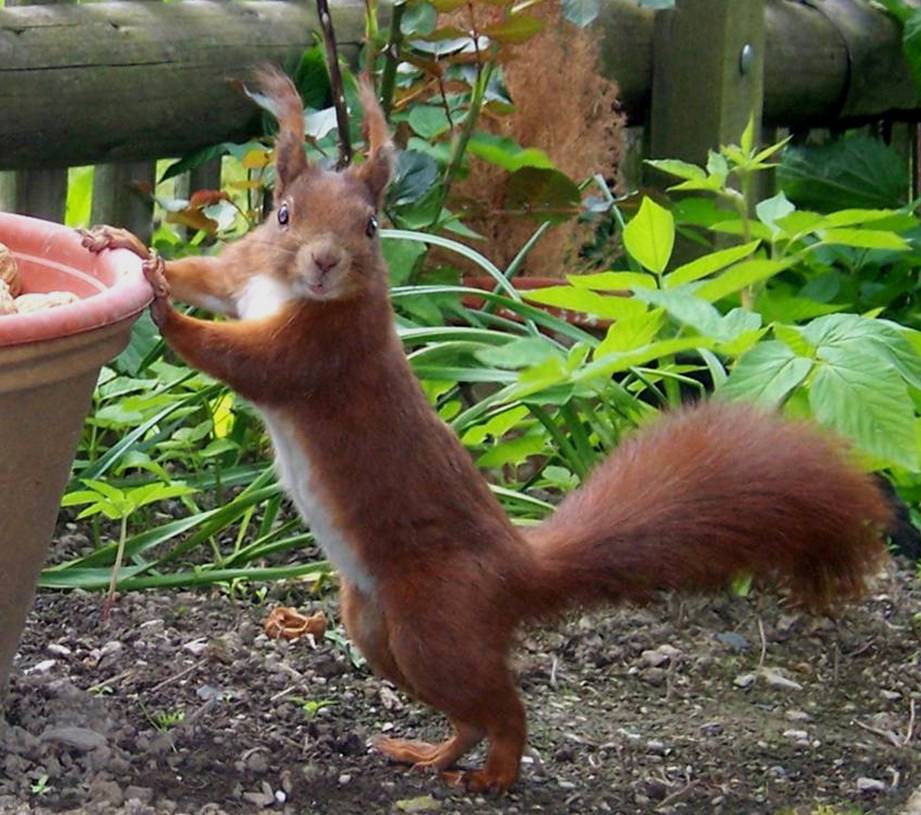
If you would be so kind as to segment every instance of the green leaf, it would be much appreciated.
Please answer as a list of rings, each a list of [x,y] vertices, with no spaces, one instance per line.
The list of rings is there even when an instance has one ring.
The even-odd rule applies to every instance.
[[[512,138],[505,136],[500,136],[480,131],[476,131],[470,138],[467,149],[472,154],[510,172],[514,172],[524,167],[537,167],[545,169],[555,169],[554,163],[543,151],[537,148],[523,148]]]
[[[508,465],[521,465],[530,457],[544,452],[547,447],[547,441],[545,437],[536,435],[527,435],[510,441],[501,443],[488,450],[476,460],[477,465],[484,468],[493,468]]]
[[[399,207],[414,203],[424,197],[432,188],[438,179],[439,171],[437,162],[430,156],[415,150],[406,150],[399,153],[394,170],[393,179],[388,190],[387,198],[390,207]]]
[[[228,153],[227,143],[215,144],[191,152],[173,163],[166,168],[159,181],[164,181],[196,168],[212,160],[219,158]]]
[[[586,27],[592,23],[598,16],[600,9],[600,0],[562,0],[562,4],[563,16],[570,22],[582,28]]]
[[[422,104],[412,106],[408,116],[408,122],[411,128],[420,136],[426,139],[433,139],[450,130],[450,124],[443,106]]]
[[[819,348],[821,360],[809,393],[809,402],[816,419],[852,440],[865,452],[912,470],[919,469],[914,412],[906,386],[896,371],[881,366],[877,355],[852,348]]]
[[[900,251],[906,251],[911,248],[910,244],[902,237],[892,232],[867,229],[847,228],[832,228],[818,232],[824,243],[849,246],[855,248],[876,249]]]
[[[407,8],[400,22],[400,29],[403,35],[409,37],[420,35],[424,36],[432,33],[436,28],[438,12],[432,3],[416,0],[407,4]]]
[[[716,302],[727,296],[754,284],[765,280],[790,267],[795,262],[795,258],[790,258],[783,260],[772,260],[760,258],[742,262],[732,267],[717,277],[707,281],[696,288],[694,292],[696,296],[711,302]]]
[[[116,359],[111,366],[121,373],[126,373],[132,376],[138,375],[151,352],[160,342],[159,330],[146,310],[137,320],[132,328],[129,344]]]
[[[587,289],[578,288],[571,286],[557,286],[523,291],[522,294],[527,300],[564,309],[593,315],[603,319],[622,319],[645,312],[645,306],[633,298],[617,296],[604,296]]]
[[[741,136],[740,143],[740,147],[745,154],[751,154],[754,148],[754,134],[755,128],[754,115],[750,116],[747,124]]]
[[[915,388],[921,389],[921,357],[913,346],[908,334],[899,325],[883,320],[871,319],[855,314],[836,314],[818,318],[802,329],[803,337],[822,353],[826,349],[834,348],[845,352],[858,352],[876,355],[880,364],[893,368]]]
[[[581,200],[580,188],[567,176],[558,170],[531,166],[526,166],[512,173],[506,185],[506,207],[514,210],[521,209],[529,212],[542,221],[562,221],[576,214]]]
[[[474,353],[476,358],[486,364],[494,367],[506,369],[519,369],[541,364],[550,356],[560,356],[559,352],[555,346],[545,339],[533,338],[521,338],[500,346],[483,348]]]
[[[802,331],[797,327],[778,323],[771,327],[776,338],[783,343],[796,355],[806,358],[813,357],[815,353],[815,347],[808,342],[803,335]]]
[[[402,285],[410,279],[420,258],[426,253],[426,247],[422,243],[400,239],[383,241],[381,247],[383,255],[389,269],[392,285]]]
[[[738,218],[731,218],[708,226],[710,230],[718,233],[735,235],[740,237],[745,236],[746,230],[746,225]],[[769,243],[774,237],[770,229],[766,226],[757,221],[750,221],[747,226],[748,236],[760,239]]]
[[[702,168],[697,165],[682,161],[673,159],[661,159],[657,160],[647,159],[645,163],[665,173],[687,180],[704,181],[707,177],[707,173]]]
[[[658,274],[662,274],[667,266],[673,250],[675,234],[674,219],[670,211],[660,206],[647,196],[645,197],[637,214],[625,227],[623,233],[624,245],[632,257],[644,267]]]
[[[486,27],[480,32],[493,40],[506,44],[519,44],[527,41],[541,31],[546,25],[545,21],[534,15],[523,13],[510,15],[498,23]]]
[[[604,291],[629,291],[635,288],[656,288],[656,278],[644,273],[626,272],[604,272],[593,274],[567,275],[567,281],[576,287]]]
[[[856,226],[887,219],[902,214],[898,211],[891,209],[845,209],[830,213],[822,218],[821,227],[841,227]]]
[[[305,108],[312,110],[320,110],[328,107],[333,104],[332,94],[326,62],[324,46],[315,45],[303,52],[293,76],[293,80],[303,101]]]
[[[665,288],[673,288],[703,278],[732,264],[750,255],[761,244],[760,240],[756,240],[749,243],[710,253],[681,266],[665,276],[664,282]]]
[[[812,360],[798,356],[786,345],[777,341],[768,341],[757,345],[738,360],[724,385],[718,391],[721,396],[731,399],[741,399],[772,407],[781,404],[789,393],[802,383],[813,367]]]
[[[528,407],[520,406],[504,410],[484,423],[472,426],[465,432],[462,441],[467,445],[481,444],[488,438],[499,439],[530,415]]]
[[[830,212],[847,208],[897,208],[907,201],[908,195],[908,166],[898,151],[877,139],[861,135],[841,139],[819,146],[787,147],[777,173],[779,184],[787,195],[798,207],[823,212]]]
[[[600,358],[612,353],[629,351],[652,343],[664,324],[665,309],[655,309],[645,313],[614,322],[609,329],[605,338],[595,350],[595,358]]]
[[[772,197],[761,201],[756,205],[756,215],[761,222],[770,229],[773,235],[777,235],[780,231],[778,221],[794,212],[796,208],[787,198],[785,194],[781,191]]]

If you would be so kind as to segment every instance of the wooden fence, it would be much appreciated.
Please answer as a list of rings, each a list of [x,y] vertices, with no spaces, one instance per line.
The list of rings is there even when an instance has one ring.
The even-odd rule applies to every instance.
[[[133,183],[153,183],[155,159],[180,155],[208,144],[247,138],[259,125],[252,106],[228,83],[254,64],[291,58],[311,44],[317,21],[313,2],[272,0],[180,0],[170,3],[135,0],[75,4],[53,0],[36,6],[8,0],[0,12],[0,168],[0,176],[0,207],[63,221],[68,166],[96,164],[92,221],[124,224],[145,236],[150,231],[151,206],[131,192]],[[752,111],[768,128],[838,127],[881,119],[915,122],[918,102],[902,53],[899,26],[864,0],[678,0],[676,10],[655,12],[639,8],[633,0],[602,0],[603,72],[620,83],[622,103],[632,125],[645,125],[644,153],[699,160],[709,148],[738,136]],[[333,16],[345,53],[354,53],[364,31],[362,0],[333,0]],[[184,181],[193,188],[218,186],[220,166],[211,162]]]

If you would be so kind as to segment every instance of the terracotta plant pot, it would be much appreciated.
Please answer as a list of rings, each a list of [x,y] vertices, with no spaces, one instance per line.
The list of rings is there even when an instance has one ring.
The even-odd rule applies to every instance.
[[[25,292],[69,291],[81,298],[78,302],[34,313],[0,316],[0,694],[4,688],[55,525],[60,498],[66,486],[79,437],[101,366],[119,353],[128,343],[131,325],[152,297],[137,257],[124,249],[93,255],[81,246],[79,234],[68,228],[37,219],[0,213],[0,241],[12,250],[20,271]]]

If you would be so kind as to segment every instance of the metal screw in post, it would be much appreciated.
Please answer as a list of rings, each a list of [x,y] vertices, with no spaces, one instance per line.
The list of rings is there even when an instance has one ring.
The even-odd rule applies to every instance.
[[[755,61],[755,48],[749,43],[745,43],[742,48],[740,53],[739,64],[740,73],[743,75],[747,75],[750,71]]]

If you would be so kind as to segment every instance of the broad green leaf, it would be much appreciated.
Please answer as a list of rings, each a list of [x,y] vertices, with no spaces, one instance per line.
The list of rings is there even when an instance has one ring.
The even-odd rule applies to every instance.
[[[906,385],[895,370],[881,365],[877,355],[852,348],[825,347],[818,350],[821,362],[813,379],[809,394],[810,405],[817,420],[849,438],[866,452],[912,470],[920,468],[915,431],[915,415]]]
[[[633,298],[614,295],[606,296],[598,294],[590,290],[568,286],[547,287],[549,288],[522,291],[522,294],[527,300],[564,309],[593,315],[605,319],[622,319],[645,312],[645,306]]]
[[[767,242],[773,240],[773,235],[770,229],[763,224],[757,221],[749,221],[747,227],[739,218],[732,218],[708,226],[711,231],[744,237],[747,228],[749,238],[757,238]]]
[[[714,306],[684,290],[654,290],[636,289],[634,293],[634,298],[665,309],[678,322],[690,326],[706,336],[720,337],[722,316]]]
[[[694,164],[678,160],[670,159],[653,160],[647,159],[645,163],[665,173],[687,180],[693,180],[702,181],[707,178],[707,174],[704,169]]]
[[[524,148],[513,139],[506,136],[501,136],[477,130],[471,137],[468,143],[467,150],[478,157],[510,172],[514,172],[524,167],[537,167],[547,169],[555,169],[554,163],[545,152],[537,148]]]
[[[887,219],[900,214],[898,210],[888,209],[846,209],[830,213],[823,218],[821,227],[842,227],[855,226]]]
[[[787,198],[785,194],[781,191],[772,197],[761,201],[756,205],[756,214],[761,223],[768,227],[775,236],[780,232],[780,228],[777,223],[781,219],[789,215],[795,211],[795,207]]]
[[[795,326],[780,324],[773,325],[772,330],[776,338],[783,343],[795,354],[802,357],[807,358],[813,357],[815,353],[815,347],[808,342],[803,335],[802,330]]]
[[[477,460],[477,465],[484,468],[494,468],[509,465],[521,465],[530,457],[544,452],[547,447],[547,441],[544,436],[532,435],[526,435],[507,442],[500,443],[483,453]]]
[[[577,288],[584,288],[601,291],[629,291],[636,288],[656,288],[656,279],[652,276],[644,273],[626,272],[603,272],[594,274],[567,275],[567,281]]]
[[[787,148],[777,172],[779,184],[790,199],[800,208],[831,212],[846,208],[897,208],[907,201],[909,191],[907,163],[898,152],[878,139],[862,135],[839,139],[820,146],[799,146]]]
[[[525,166],[511,174],[506,186],[506,207],[515,210],[520,209],[530,213],[541,221],[561,221],[574,216],[580,207],[581,195],[578,186],[567,176],[558,170],[531,166]]]
[[[788,239],[798,235],[807,234],[820,226],[824,219],[821,214],[805,210],[796,210],[776,220],[776,226],[779,227],[783,234]]]
[[[389,207],[399,207],[414,203],[426,195],[438,179],[439,171],[438,163],[430,156],[421,152],[413,150],[405,150],[400,152],[397,158],[393,179],[388,189],[387,196]]]
[[[716,151],[711,150],[708,152],[707,171],[713,179],[717,180],[720,185],[724,184],[729,172],[729,166],[724,155]]]
[[[797,356],[783,342],[769,341],[758,344],[738,360],[724,385],[717,392],[725,398],[745,400],[772,407],[780,404],[807,377],[814,363],[809,359]]]
[[[624,245],[632,257],[644,267],[658,274],[662,274],[667,266],[672,253],[675,235],[674,219],[670,211],[660,206],[647,196],[645,197],[637,214],[626,226],[623,232]]]
[[[125,497],[125,492],[106,482],[95,479],[82,479],[83,483],[104,497],[116,503],[124,501]]]
[[[381,245],[382,252],[390,273],[390,278],[392,285],[402,285],[409,280],[419,260],[426,253],[426,247],[422,243],[398,239],[383,241]]]
[[[400,29],[403,35],[408,37],[431,34],[436,29],[438,11],[432,3],[420,0],[407,4],[407,8],[400,22]]]
[[[856,314],[835,314],[818,318],[802,329],[803,337],[820,351],[831,348],[838,349],[844,352],[857,351],[867,354],[874,354],[882,364],[895,368],[903,378],[916,388],[921,389],[921,358],[904,330],[898,325],[885,320],[871,319]]]
[[[629,351],[651,344],[664,324],[665,313],[664,309],[654,309],[643,314],[628,318],[615,321],[610,327],[605,338],[595,350],[594,356],[597,360],[611,353]]]
[[[768,279],[789,267],[796,261],[792,258],[783,260],[771,260],[762,258],[745,261],[730,268],[717,277],[710,279],[695,289],[695,295],[710,302],[714,302],[754,284]]]
[[[499,439],[510,430],[529,416],[530,412],[527,407],[519,406],[504,410],[484,423],[472,426],[464,434],[462,439],[465,445],[474,445],[481,444],[488,438]]]
[[[894,233],[877,230],[850,228],[832,228],[819,232],[819,234],[824,243],[843,245],[855,248],[876,249],[900,251],[906,251],[911,248],[910,244],[902,237]]]
[[[411,128],[420,136],[426,139],[433,139],[449,130],[450,126],[446,113],[442,106],[424,104],[422,105],[414,105],[409,112],[408,121]]]
[[[518,369],[538,365],[550,356],[560,356],[557,348],[547,340],[538,338],[523,338],[514,340],[503,345],[483,348],[475,352],[475,356],[482,362],[493,367],[508,369]]]
[[[664,284],[666,288],[672,288],[698,280],[724,268],[750,255],[761,244],[760,240],[756,240],[749,243],[710,253],[705,255],[679,267],[664,277]]]

